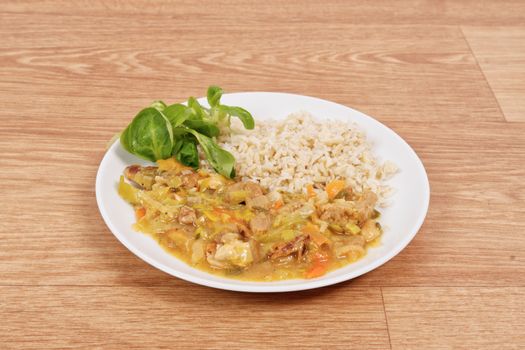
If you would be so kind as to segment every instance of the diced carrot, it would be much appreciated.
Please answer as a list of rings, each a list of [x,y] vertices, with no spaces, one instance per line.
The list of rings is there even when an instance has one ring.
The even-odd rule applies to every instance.
[[[333,181],[327,184],[326,186],[326,190],[329,199],[334,199],[340,191],[344,189],[346,185],[345,181],[341,180],[333,180]]]
[[[277,210],[283,206],[284,204],[284,202],[280,199],[276,201],[273,204],[273,209]]]
[[[314,188],[312,184],[310,184],[306,186],[307,193],[308,197],[310,197],[311,198],[316,196],[316,194],[314,190]]]
[[[319,277],[325,274],[328,269],[329,265],[329,259],[327,255],[324,255],[320,253],[316,253],[312,261],[312,265],[310,269],[306,272],[305,277],[308,278],[312,278]]]
[[[140,207],[135,210],[136,219],[138,220],[145,216],[146,212],[146,208],[142,207]]]

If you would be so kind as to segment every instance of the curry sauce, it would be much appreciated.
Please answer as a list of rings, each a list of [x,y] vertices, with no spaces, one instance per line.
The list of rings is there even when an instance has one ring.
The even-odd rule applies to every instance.
[[[311,184],[301,193],[293,193],[270,191],[253,182],[230,180],[218,174],[199,171],[183,166],[172,158],[166,160],[159,160],[157,167],[145,167],[133,165],[126,168],[119,184],[119,194],[134,207],[137,220],[134,229],[151,235],[167,251],[191,266],[220,276],[245,280],[268,281],[298,278],[314,278],[355,261],[364,256],[368,247],[377,242],[383,231],[378,221],[379,213],[375,208],[378,197],[371,191],[355,192],[341,178],[326,184]]]

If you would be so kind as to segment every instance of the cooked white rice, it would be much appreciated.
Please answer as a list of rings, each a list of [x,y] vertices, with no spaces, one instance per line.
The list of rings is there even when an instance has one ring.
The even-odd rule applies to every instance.
[[[271,190],[294,192],[303,192],[308,184],[325,184],[335,179],[345,179],[348,184],[358,191],[369,189],[378,195],[383,206],[392,189],[383,182],[397,172],[397,167],[391,162],[380,163],[374,156],[364,134],[355,124],[338,120],[316,121],[308,112],[299,112],[291,115],[282,121],[265,121],[257,120],[255,129],[249,131],[232,124],[232,132],[223,136],[218,140],[222,147],[231,152],[236,157],[236,173],[244,180],[254,181]]]

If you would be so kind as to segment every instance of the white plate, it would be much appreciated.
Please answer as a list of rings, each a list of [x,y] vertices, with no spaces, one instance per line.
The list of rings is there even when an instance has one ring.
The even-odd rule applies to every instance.
[[[119,142],[114,143],[106,153],[100,165],[96,180],[96,196],[100,212],[110,230],[124,246],[146,262],[167,273],[188,281],[211,287],[229,290],[251,292],[278,292],[304,290],[330,285],[357,277],[378,267],[394,257],[413,239],[423,222],[427,212],[430,193],[427,175],[421,161],[411,147],[399,136],[386,126],[362,113],[342,105],[312,97],[282,93],[260,92],[230,93],[222,97],[223,104],[241,106],[250,111],[256,120],[284,118],[291,113],[302,110],[309,111],[315,118],[335,118],[354,121],[366,132],[368,140],[372,143],[375,155],[382,160],[392,160],[401,170],[389,183],[397,190],[391,199],[392,205],[382,211],[381,224],[387,228],[378,247],[370,248],[367,255],[359,261],[315,279],[305,280],[290,280],[275,282],[248,282],[218,277],[193,268],[164,251],[153,239],[146,235],[132,230],[134,215],[132,207],[117,195],[117,182],[125,167],[134,163],[149,164],[124,151]],[[206,104],[203,97],[199,102]]]

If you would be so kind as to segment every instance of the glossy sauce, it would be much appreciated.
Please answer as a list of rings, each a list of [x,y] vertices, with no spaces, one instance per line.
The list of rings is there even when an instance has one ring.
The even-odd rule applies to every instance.
[[[379,213],[374,209],[376,197],[373,193],[353,193],[343,180],[314,188],[299,194],[270,192],[253,183],[231,181],[217,174],[197,173],[184,167],[172,160],[158,162],[160,167],[128,167],[125,172],[126,178],[134,183],[139,189],[121,180],[119,190],[120,195],[133,205],[137,214],[137,222],[133,229],[149,234],[168,252],[189,265],[204,271],[224,277],[252,281],[271,281],[300,278],[315,278],[358,260],[366,255],[368,248],[378,244],[382,231],[377,220]]]

